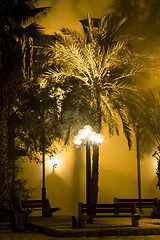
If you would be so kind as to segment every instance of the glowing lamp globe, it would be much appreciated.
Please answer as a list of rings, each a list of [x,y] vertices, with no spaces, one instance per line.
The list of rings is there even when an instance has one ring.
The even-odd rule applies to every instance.
[[[82,141],[79,137],[80,136],[75,136],[73,140],[75,145],[81,145]]]
[[[101,134],[97,134],[96,137],[96,141],[95,139],[96,143],[101,144],[103,142],[104,138]]]

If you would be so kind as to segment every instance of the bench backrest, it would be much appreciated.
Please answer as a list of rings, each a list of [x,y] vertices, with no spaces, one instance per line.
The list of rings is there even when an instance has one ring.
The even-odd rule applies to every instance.
[[[158,204],[158,198],[148,199],[126,199],[114,198],[114,202],[115,204],[118,203],[135,203],[138,208],[140,206],[145,208],[146,207],[152,207],[153,205],[157,206]]]
[[[135,214],[136,212],[136,207],[134,203],[128,203],[110,204],[87,204],[79,203],[79,210],[81,213],[85,213],[89,215],[96,215],[98,213],[130,213]]]
[[[23,200],[21,201],[21,205],[23,209],[37,209],[48,208],[50,207],[49,200],[47,199],[43,200]]]

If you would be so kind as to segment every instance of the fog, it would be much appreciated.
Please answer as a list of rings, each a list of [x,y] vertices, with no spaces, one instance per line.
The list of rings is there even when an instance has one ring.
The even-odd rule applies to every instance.
[[[39,6],[51,6],[52,8],[48,15],[42,20],[40,24],[44,27],[45,27],[45,33],[47,34],[51,34],[56,31],[58,31],[63,27],[71,28],[79,31],[83,30],[79,20],[84,19],[85,19],[88,13],[93,17],[98,18],[107,13],[108,11],[108,7],[111,1],[112,0],[98,0],[100,1],[94,0],[44,0],[46,1],[42,0],[39,2]]]
[[[99,172],[99,185],[98,202],[103,203],[113,203],[113,197],[126,198],[138,198],[137,166],[137,161],[136,156],[135,145],[133,142],[133,147],[131,151],[128,150],[127,142],[122,132],[121,132],[120,136],[114,136],[110,138],[104,128],[103,132],[104,140],[100,147]],[[86,202],[86,169],[85,146],[78,148],[72,144],[64,150],[64,151],[61,157],[63,158],[63,163],[54,168],[49,159],[46,162],[46,182],[47,198],[49,198],[52,207],[59,207],[62,209],[54,214],[59,215],[63,214],[68,215],[77,215],[78,211],[78,202]],[[160,196],[158,188],[156,186],[157,182],[156,175],[156,161],[151,155],[147,155],[141,162],[142,198],[152,198]],[[28,179],[28,187],[32,187],[36,189],[33,192],[33,199],[41,199],[42,183],[42,165],[40,164],[25,162],[23,177]]]
[[[112,203],[114,197],[127,198],[138,198],[137,167],[137,163],[135,145],[134,139],[133,141],[133,147],[131,151],[128,150],[127,142],[121,129],[121,135],[110,138],[106,129],[103,129],[104,142],[100,146],[99,184],[99,196],[98,201],[102,203]],[[86,196],[86,180],[85,157],[85,146],[78,150],[72,143],[63,153],[61,167],[53,168],[48,159],[46,162],[46,181],[47,197],[49,198],[52,207],[60,207],[62,210],[54,214],[64,214],[77,215],[77,210],[78,202],[82,201],[85,202]],[[85,19],[88,12],[93,17],[98,18],[108,12],[108,7],[111,2],[111,0],[46,0],[41,0],[39,6],[52,6],[51,10],[45,19],[40,22],[41,26],[45,27],[45,34],[51,34],[59,30],[63,27],[74,29],[82,32],[82,26],[78,20]],[[152,156],[152,152],[148,152],[148,153],[141,162],[142,192],[142,198],[152,198],[160,196],[159,191],[156,187],[156,161]],[[33,194],[33,199],[37,199],[41,198],[42,178],[42,167],[40,164],[32,163],[25,163],[23,177],[28,179],[28,186],[36,188]]]

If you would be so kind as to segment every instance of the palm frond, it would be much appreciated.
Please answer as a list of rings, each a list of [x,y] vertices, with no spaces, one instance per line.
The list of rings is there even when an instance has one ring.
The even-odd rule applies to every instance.
[[[102,115],[108,125],[110,134],[119,133],[118,128],[119,128],[117,119],[117,115],[119,115],[123,126],[123,130],[128,141],[129,150],[131,147],[132,138],[131,140],[133,122],[129,116],[129,110],[127,104],[127,93],[125,96],[124,92],[135,92],[135,77],[146,69],[144,54],[135,53],[130,47],[130,39],[118,39],[114,40],[115,35],[117,34],[127,19],[114,20],[111,16],[104,16],[101,20],[98,30],[94,30],[92,19],[88,15],[88,28],[86,36],[69,29],[63,28],[60,34],[54,33],[54,42],[49,47],[48,53],[54,64],[54,68],[49,70],[46,74],[46,78],[49,77],[54,81],[71,84],[71,79],[74,79],[80,92],[82,94],[81,87],[85,89],[85,93],[87,92],[91,100],[86,102],[92,110],[95,120],[101,128]],[[83,98],[80,93],[79,98]]]
[[[25,14],[22,15],[22,21],[23,27],[26,27],[31,24],[35,22],[35,23],[39,23],[40,20],[46,16],[51,9],[51,7],[43,7],[39,8],[34,8],[32,9],[28,8],[28,10],[25,8],[24,7]],[[21,8],[20,10],[22,14],[23,10],[23,9]]]
[[[81,74],[85,79],[88,78],[90,82],[92,78],[91,72],[92,73],[91,69],[90,68],[90,62],[88,61],[88,57],[85,51],[80,47],[76,45],[71,44],[69,45],[65,45],[58,42],[57,42],[53,44],[55,45],[50,46],[48,53],[51,57],[52,52],[53,52],[53,47],[56,54],[54,55],[52,55],[52,57],[55,57],[57,62],[58,69],[60,65],[61,66],[65,66],[66,69],[71,72],[73,71],[74,73],[78,72],[80,76]],[[59,39],[62,40],[62,39],[63,38]]]
[[[64,35],[69,37],[71,42],[72,39],[73,43],[80,45],[84,45],[85,43],[85,38],[79,33],[77,31],[66,28],[62,28],[61,31],[63,35],[64,33]]]
[[[109,131],[109,135],[112,136],[114,135],[114,132],[116,132],[118,136],[119,135],[119,131],[118,129],[119,127],[117,121],[117,116],[116,118],[114,107],[110,100],[106,97],[105,96],[101,96],[101,101],[103,113],[104,113],[103,116],[105,123],[107,123]]]
[[[119,106],[117,109],[117,111],[119,116],[121,120],[123,126],[123,130],[128,142],[128,146],[130,150],[132,146],[132,134],[131,136],[132,130],[131,125],[128,118],[128,113],[126,113],[125,109],[125,105],[123,109],[122,107],[122,103],[120,108]]]

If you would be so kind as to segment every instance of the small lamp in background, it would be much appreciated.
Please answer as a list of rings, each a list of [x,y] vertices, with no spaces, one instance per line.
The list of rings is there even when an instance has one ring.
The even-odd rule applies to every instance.
[[[51,155],[50,158],[51,163],[53,168],[56,168],[58,164],[58,159],[55,157],[57,156]]]
[[[57,158],[54,158],[53,161],[53,168],[56,168],[58,164],[58,162]]]

